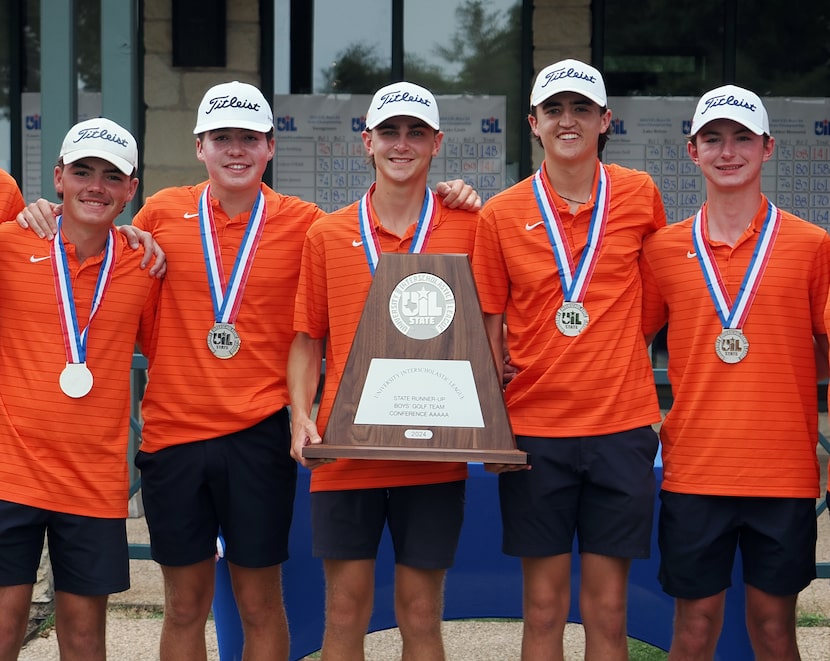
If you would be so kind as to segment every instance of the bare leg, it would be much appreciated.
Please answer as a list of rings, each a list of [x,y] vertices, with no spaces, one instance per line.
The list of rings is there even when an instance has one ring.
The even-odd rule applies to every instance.
[[[796,634],[796,607],[797,595],[778,596],[766,593],[752,586],[746,585],[747,629],[757,661],[797,661],[801,658],[798,649]]]
[[[441,627],[443,612],[443,592],[446,570],[426,570],[409,567],[400,564],[396,566],[395,585],[395,613],[403,644],[402,661],[443,661],[445,657]]]
[[[562,661],[564,657],[563,641],[564,631],[570,605],[570,572],[571,558],[570,553],[542,558],[523,558],[523,606],[524,622],[521,657],[522,661]]]
[[[205,627],[212,603],[215,578],[215,559],[209,558],[199,563],[181,567],[161,566],[164,578],[165,596],[164,617],[160,645],[160,661],[206,661],[207,657],[205,634]]]
[[[364,661],[364,638],[367,631],[373,607],[374,587],[374,560],[324,560],[326,580],[326,623],[323,641],[322,656],[323,661]]]
[[[281,569],[279,565],[263,568],[245,568],[228,563],[236,602],[239,610],[244,636],[243,661],[287,660],[289,655],[289,631],[283,601],[281,582]]]
[[[669,661],[707,661],[713,659],[718,639],[722,630],[725,601],[725,591],[711,597],[690,600],[677,599],[675,603],[675,615],[673,639],[668,657]]]
[[[57,591],[55,597],[56,631],[61,661],[106,661],[106,609],[109,595],[93,596],[83,596]]]
[[[585,630],[586,642],[585,661],[626,661],[628,657],[626,618],[628,577],[631,560],[586,553],[581,555],[582,569],[580,600],[580,609]]]
[[[16,661],[25,637],[33,588],[31,584],[0,587],[0,661]]]

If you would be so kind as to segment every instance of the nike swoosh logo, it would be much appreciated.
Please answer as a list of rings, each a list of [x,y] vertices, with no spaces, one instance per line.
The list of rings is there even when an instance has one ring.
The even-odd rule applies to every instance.
[[[30,256],[30,261],[31,263],[35,263],[43,261],[51,258],[50,254],[44,257],[36,257],[33,255]]]
[[[696,252],[688,251],[687,252],[687,258],[694,258],[697,256]]]
[[[363,241],[361,240],[362,241],[353,240],[352,243],[353,247],[359,247],[363,245]]]
[[[194,213],[184,213],[183,216],[186,219],[195,218],[193,217],[198,217],[198,212]]]
[[[533,224],[526,224],[525,228],[528,232],[534,229],[540,225],[544,225],[544,221],[540,221]]]

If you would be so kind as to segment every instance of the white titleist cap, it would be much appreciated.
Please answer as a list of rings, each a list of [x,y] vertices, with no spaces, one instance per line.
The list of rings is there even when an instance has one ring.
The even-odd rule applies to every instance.
[[[607,96],[603,78],[597,69],[580,61],[572,59],[566,59],[548,66],[539,72],[535,80],[530,99],[531,108],[539,105],[552,95],[563,92],[572,92],[580,94],[602,107],[607,107]]]
[[[735,121],[757,135],[769,135],[770,131],[767,112],[760,98],[754,93],[746,89],[731,85],[726,85],[712,90],[703,95],[699,101],[693,118],[690,135],[695,136],[705,124],[717,119],[727,119]]]
[[[409,82],[400,82],[383,87],[375,93],[366,116],[366,130],[371,130],[387,119],[397,116],[408,116],[420,119],[436,130],[439,130],[440,121],[437,103],[432,93],[427,89]]]
[[[271,108],[260,90],[251,84],[234,81],[214,86],[205,93],[198,109],[197,120],[193,133],[198,134],[212,130],[227,128],[241,128],[266,133],[273,129],[273,116]]]
[[[130,175],[138,168],[138,150],[136,141],[130,132],[111,120],[104,118],[96,118],[81,122],[73,126],[64,138],[59,156],[65,165],[89,157],[95,157],[103,159],[115,166],[124,174]]]

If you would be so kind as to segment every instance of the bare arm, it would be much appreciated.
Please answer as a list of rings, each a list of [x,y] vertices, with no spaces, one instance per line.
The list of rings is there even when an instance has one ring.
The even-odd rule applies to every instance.
[[[323,350],[323,340],[313,338],[301,332],[296,334],[289,351],[287,370],[287,381],[291,406],[291,417],[292,439],[291,455],[301,465],[312,469],[327,461],[318,459],[305,459],[302,455],[303,448],[308,445],[322,443],[322,439],[312,418],[312,409],[320,378]]]

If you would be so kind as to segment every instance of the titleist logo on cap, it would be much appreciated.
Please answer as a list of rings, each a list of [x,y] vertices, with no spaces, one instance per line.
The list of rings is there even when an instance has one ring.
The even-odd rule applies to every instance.
[[[755,112],[758,107],[754,104],[730,94],[731,95],[718,95],[704,100],[705,108],[700,113],[701,115],[705,114],[708,110],[722,106],[728,105],[746,109]]]
[[[260,104],[244,99],[239,98],[235,96],[226,96],[215,97],[208,100],[209,107],[205,112],[206,115],[216,110],[228,108],[235,108],[256,111],[260,111]]]
[[[78,135],[72,140],[73,143],[77,143],[83,140],[90,139],[99,139],[108,141],[123,147],[127,147],[129,143],[128,139],[120,137],[117,135],[99,127],[94,127],[90,128],[83,128],[78,131]]]
[[[431,107],[431,101],[426,98],[406,92],[391,91],[381,96],[379,100],[380,102],[376,109],[379,110],[385,106],[392,103],[400,102],[419,103],[427,107]]]
[[[573,68],[574,67],[568,67],[554,70],[546,74],[544,84],[540,87],[545,87],[550,83],[565,78],[572,78],[580,80],[584,80],[591,83],[596,83],[596,77]]]

